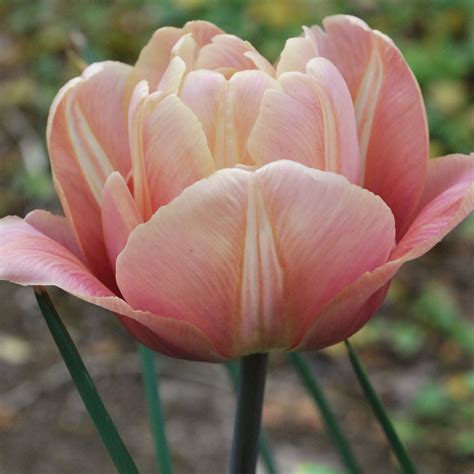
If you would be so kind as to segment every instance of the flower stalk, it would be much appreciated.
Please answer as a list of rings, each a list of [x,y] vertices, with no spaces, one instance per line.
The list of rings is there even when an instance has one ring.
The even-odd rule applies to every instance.
[[[233,441],[229,474],[254,474],[256,470],[260,429],[268,358],[268,354],[252,354],[241,359],[240,364],[239,383],[236,414],[235,419]]]
[[[74,343],[55,308],[45,288],[40,286],[35,286],[34,291],[36,299],[50,331],[78,391],[91,418],[119,474],[138,474],[138,469],[134,463],[97,391],[95,386]]]
[[[268,474],[278,474],[278,470],[277,463],[273,455],[272,450],[269,444],[268,436],[264,428],[262,428],[260,433],[259,442],[259,451],[261,459],[265,467]],[[235,390],[237,390],[239,386],[239,373],[238,365],[234,360],[225,364],[227,370]]]
[[[323,392],[316,379],[306,358],[301,354],[294,352],[287,355],[289,359],[306,389],[312,398],[319,410],[328,434],[332,440],[348,473],[353,474],[361,474],[361,469],[357,462],[348,442]]]
[[[348,353],[349,358],[355,374],[367,400],[373,412],[384,432],[392,450],[398,461],[403,474],[417,474],[417,469],[397,434],[384,407],[383,403],[372,386],[366,371],[348,340],[345,343]]]
[[[140,344],[138,348],[142,365],[143,379],[151,429],[153,437],[158,471],[161,474],[173,474],[171,458],[167,440],[165,425],[165,417],[159,391],[160,383],[160,376],[155,363],[155,352]]]

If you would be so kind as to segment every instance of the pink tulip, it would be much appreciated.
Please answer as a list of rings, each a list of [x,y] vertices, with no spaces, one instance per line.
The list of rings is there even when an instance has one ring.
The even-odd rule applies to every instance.
[[[114,312],[133,335],[144,344],[167,355],[188,359],[218,361],[269,350],[316,350],[343,340],[359,330],[381,305],[390,282],[403,263],[425,254],[474,209],[474,156],[454,155],[428,160],[428,130],[423,100],[414,76],[392,41],[357,18],[339,15],[325,19],[323,28],[305,28],[303,36],[289,39],[275,68],[248,43],[205,22],[190,22],[182,29],[161,27],[141,53],[135,67],[111,61],[94,64],[62,88],[51,106],[47,134],[54,181],[66,217],[35,210],[22,219],[11,215],[0,220],[0,278],[24,285],[55,285],[76,296]]]

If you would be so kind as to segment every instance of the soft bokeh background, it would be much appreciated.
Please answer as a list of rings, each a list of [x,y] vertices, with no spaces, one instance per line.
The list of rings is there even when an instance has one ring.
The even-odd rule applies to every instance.
[[[63,0],[0,0],[0,215],[23,214],[36,207],[59,210],[50,177],[44,139],[48,107],[61,84],[78,73],[80,58],[88,62],[110,58],[132,63],[155,28],[167,24],[180,26],[189,19],[209,19],[228,31],[249,40],[271,60],[275,60],[287,37],[300,34],[299,25],[319,23],[324,16],[336,13],[353,13],[391,36],[400,47],[421,84],[429,115],[433,155],[473,150],[474,106],[472,94],[474,53],[473,5],[469,0],[399,1],[311,1],[307,0],[237,1],[182,0],[164,1],[123,0],[112,2],[89,0],[70,2]],[[387,301],[377,317],[353,339],[406,444],[424,474],[472,474],[474,468],[474,331],[472,320],[474,286],[473,279],[474,223],[471,218],[422,259],[406,266],[393,284]],[[2,282],[0,286],[0,470],[2,474],[110,473],[114,470],[70,381],[33,299],[31,290]],[[224,472],[230,443],[234,398],[223,367],[159,358],[169,433],[177,474]],[[134,344],[110,315],[54,290],[53,297],[84,357],[112,414],[143,473],[155,473],[152,444],[147,424],[137,355]],[[264,421],[283,473],[343,472],[316,411],[282,355],[276,354],[271,357]],[[311,361],[367,473],[397,472],[386,443],[363,398],[348,365],[342,345],[311,356]]]

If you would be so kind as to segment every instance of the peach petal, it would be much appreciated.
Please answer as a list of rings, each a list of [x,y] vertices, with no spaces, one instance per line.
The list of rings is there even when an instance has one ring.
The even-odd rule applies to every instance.
[[[70,223],[82,252],[93,272],[103,281],[109,284],[113,280],[100,229],[100,202],[102,194],[102,187],[109,174],[116,169],[126,177],[130,169],[130,161],[126,119],[123,109],[124,92],[125,84],[131,70],[129,66],[114,62],[92,64],[83,73],[81,77],[73,79],[63,87],[57,95],[51,107],[48,122],[47,136],[54,181],[64,212]]]
[[[17,284],[28,286],[39,285],[46,286],[51,285],[56,286],[88,302],[102,307],[120,315],[123,322],[142,342],[166,355],[194,360],[222,361],[223,357],[217,353],[206,337],[195,327],[187,323],[176,321],[145,312],[133,310],[126,302],[115,295],[92,274],[78,258],[58,243],[38,231],[23,220],[17,217],[7,217],[0,220],[0,280],[7,280]]]
[[[135,88],[130,103],[128,115],[128,129],[132,168],[133,192],[137,207],[143,219],[146,220],[152,215],[152,206],[146,171],[145,159],[142,141],[142,131],[144,119],[146,115],[147,104],[150,93],[148,82],[144,81],[140,81]],[[161,94],[159,92],[154,95],[160,98]]]
[[[102,225],[105,243],[110,261],[114,271],[115,267],[116,258],[125,246],[129,235],[136,226],[143,222],[135,202],[123,177],[118,173],[114,171],[109,177],[105,184],[102,205]]]
[[[260,350],[291,347],[310,316],[349,283],[385,262],[394,242],[394,223],[390,211],[380,199],[368,192],[350,184],[341,176],[307,168],[294,162],[279,162],[266,166],[253,173],[239,169],[224,169],[192,185],[168,205],[160,208],[150,220],[133,231],[125,248],[117,259],[117,280],[122,293],[134,308],[164,315],[191,323],[201,329],[225,357],[231,357]]]
[[[260,169],[257,173],[261,178],[264,197],[273,226],[277,246],[282,264],[285,269],[285,296],[288,321],[298,320],[295,337],[305,328],[316,314],[345,287],[358,279],[364,272],[371,271],[386,262],[395,242],[394,220],[391,211],[379,197],[349,182],[342,176],[309,168],[294,162],[278,162]]]
[[[261,110],[249,139],[248,146],[251,155],[258,165],[283,159],[290,159],[318,169],[336,172],[344,175],[352,182],[359,182],[359,154],[353,106],[347,87],[339,73],[331,63],[323,58],[314,58],[307,64],[307,74],[297,73],[286,73],[279,76],[279,81],[283,87],[283,92],[270,90],[265,93],[261,105]]]
[[[270,76],[264,72],[255,70],[236,72],[227,82],[224,76],[217,72],[201,70],[192,72],[185,79],[181,90],[180,96],[184,103],[190,107],[200,121],[207,138],[207,142],[218,168],[231,167],[238,163],[254,164],[247,151],[247,140],[257,116],[261,99],[265,90],[280,88],[279,84]]]
[[[140,131],[140,141],[142,148],[145,170],[145,174],[148,184],[151,207],[153,211],[168,203],[194,182],[208,176],[215,171],[214,162],[206,142],[206,138],[201,125],[193,113],[175,94],[164,98],[157,96],[155,103],[153,95],[149,97],[148,106],[144,113]]]
[[[173,27],[164,27],[157,30],[148,43],[142,50],[136,63],[132,74],[128,83],[128,97],[131,97],[133,90],[138,82],[145,79],[149,84],[150,90],[156,90],[172,58],[177,55],[181,57],[186,63],[188,67],[192,69],[195,56],[202,47],[211,42],[213,37],[223,33],[221,29],[211,23],[204,21],[192,21],[187,23],[182,29]],[[184,40],[178,45],[183,36],[187,36],[188,40]],[[193,43],[196,51],[191,51]]]
[[[393,252],[391,259],[403,258],[407,260],[411,260],[424,254],[435,245],[468,215],[474,210],[474,153],[469,156],[457,154],[430,160],[427,183],[421,201],[422,206],[413,222]]]
[[[403,260],[396,260],[385,264],[371,272],[366,272],[353,283],[344,288],[339,294],[322,308],[318,313],[314,313],[314,317],[300,338],[292,349],[296,351],[316,351],[347,339],[360,329],[373,315],[379,308],[383,302],[391,280],[402,265]]]
[[[177,56],[171,60],[169,65],[162,77],[158,86],[157,90],[165,94],[177,94],[179,90],[186,71],[186,64],[182,58]]]
[[[66,217],[52,214],[51,212],[43,210],[33,210],[25,216],[24,220],[30,225],[40,232],[66,248],[73,254],[81,260],[84,259],[80,249]]]
[[[261,69],[274,75],[274,70],[270,63],[258,53],[250,43],[241,39],[236,36],[227,34],[217,35],[212,38],[211,42],[202,48],[196,60],[195,69],[222,70],[229,70],[234,72],[251,69]]]
[[[394,213],[397,225],[397,239],[401,238],[412,220],[420,198],[426,175],[428,155],[428,130],[425,108],[419,87],[412,72],[391,39],[379,32],[371,29],[361,20],[352,16],[337,15],[326,18],[323,22],[325,33],[317,27],[306,30],[306,37],[311,40],[318,54],[330,60],[338,68],[349,87],[354,103],[357,122],[365,187],[382,197]]]
[[[312,59],[318,56],[317,52],[314,45],[308,38],[300,37],[292,38],[287,40],[278,62],[276,72],[277,77],[286,72],[306,72],[306,64]]]
[[[345,288],[315,316],[302,338],[293,349],[303,351],[318,350],[346,339],[359,330],[373,315],[382,303],[391,280],[403,264],[424,254],[438,242],[474,209],[474,156],[453,155],[431,160],[429,166],[428,181],[421,202],[422,209],[405,235],[393,251],[388,262],[372,272],[365,273],[354,283]]]

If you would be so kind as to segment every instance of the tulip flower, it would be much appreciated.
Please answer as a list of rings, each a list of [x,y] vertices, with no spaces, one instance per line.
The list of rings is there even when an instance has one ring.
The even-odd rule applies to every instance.
[[[382,304],[392,278],[404,263],[425,254],[472,211],[474,204],[474,157],[458,154],[428,160],[427,119],[419,86],[399,50],[389,38],[354,17],[338,15],[324,19],[323,27],[305,28],[302,36],[288,40],[275,67],[257,52],[252,45],[204,21],[189,22],[182,28],[160,28],[142,51],[134,67],[111,61],[93,64],[61,89],[50,108],[47,138],[54,182],[65,216],[37,209],[22,219],[11,215],[0,220],[0,278],[22,285],[54,285],[82,299],[112,311],[142,344],[170,356],[195,360],[220,361],[273,350],[314,351],[346,339],[362,327]]]

